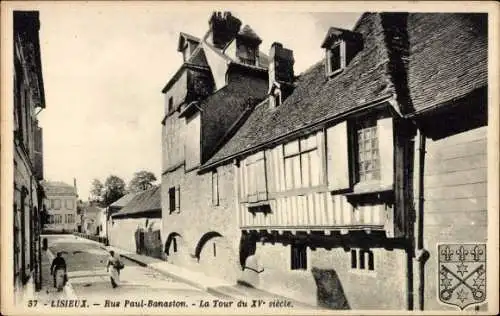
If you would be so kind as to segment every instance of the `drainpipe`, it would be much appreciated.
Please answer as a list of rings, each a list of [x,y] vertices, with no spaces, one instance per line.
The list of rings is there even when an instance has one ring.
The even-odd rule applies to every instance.
[[[425,203],[424,194],[424,175],[425,165],[426,143],[426,138],[420,131],[419,136],[419,160],[418,183],[418,203],[417,226],[418,231],[417,236],[417,244],[416,259],[418,263],[419,285],[418,290],[419,310],[424,310],[425,277],[425,265],[430,256],[428,251],[424,247],[424,201]]]

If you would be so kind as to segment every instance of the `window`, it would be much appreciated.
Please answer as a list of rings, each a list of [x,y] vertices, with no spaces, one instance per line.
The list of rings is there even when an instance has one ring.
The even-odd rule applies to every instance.
[[[180,188],[178,185],[177,187],[173,187],[169,188],[169,212],[171,213],[176,212],[180,212]]]
[[[356,130],[356,143],[357,147],[355,160],[356,164],[356,182],[364,182],[372,180],[380,180],[381,175],[380,170],[380,162],[379,147],[377,133],[377,123],[375,119],[371,119],[369,120],[365,120],[357,123]]]
[[[53,209],[57,210],[61,209],[61,200],[59,199],[54,199],[53,202]]]
[[[315,134],[308,137],[284,145],[285,186],[287,190],[318,186],[320,183],[320,176],[321,163],[318,151],[317,135]]]
[[[173,98],[171,95],[168,99],[168,112],[170,113],[173,109]]]
[[[54,216],[54,224],[61,224],[62,222],[62,216],[63,215],[57,214],[55,215]]]
[[[364,270],[374,271],[374,256],[372,250],[362,249],[358,251],[356,250],[351,250],[351,268],[353,269]]]
[[[219,182],[218,175],[217,171],[213,171],[212,174],[212,205],[216,206],[219,205]]]
[[[245,64],[251,65],[255,65],[256,63],[256,51],[257,51],[256,47],[251,46],[246,44],[242,43],[238,44],[238,54],[240,61],[241,62]]]
[[[173,247],[173,252],[176,253],[177,253],[178,249],[177,246],[177,240],[175,237],[172,239]]]
[[[291,248],[291,270],[306,270],[307,268],[307,247],[304,245],[292,245]]]
[[[73,200],[66,200],[66,209],[68,209],[72,210],[74,208],[74,204]]]
[[[244,163],[246,178],[246,195],[244,198],[249,202],[254,202],[263,201],[267,200],[267,185],[266,180],[265,159],[264,152],[260,152],[245,159]]]
[[[332,75],[337,73],[346,66],[345,55],[345,41],[338,41],[332,44],[331,48],[326,50],[326,58],[327,74]]]

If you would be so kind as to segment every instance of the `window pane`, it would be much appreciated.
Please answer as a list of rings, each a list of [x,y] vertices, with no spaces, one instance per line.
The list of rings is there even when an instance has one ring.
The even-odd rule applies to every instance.
[[[294,141],[284,145],[284,154],[285,156],[289,156],[295,154],[297,154],[299,151],[298,141]]]
[[[301,179],[300,160],[300,156],[293,156],[295,157],[291,158],[293,162],[293,170],[294,184],[294,188],[300,188],[301,186]]]
[[[302,164],[301,165],[302,183],[302,187],[306,187],[310,186],[310,164],[309,153],[307,153],[301,155]]]
[[[292,189],[293,187],[293,183],[292,164],[292,158],[286,158],[285,161],[285,173],[286,189]]]
[[[315,186],[319,185],[320,181],[320,172],[321,166],[318,154],[318,150],[316,150],[309,153],[310,157],[310,164],[311,176],[310,174],[311,182],[311,186]]]

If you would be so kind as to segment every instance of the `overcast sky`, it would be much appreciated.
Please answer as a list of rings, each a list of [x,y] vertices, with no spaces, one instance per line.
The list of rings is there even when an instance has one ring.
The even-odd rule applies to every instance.
[[[185,32],[200,37],[206,32],[211,12],[216,9],[207,5],[196,6],[196,11],[175,7],[168,3],[162,4],[143,2],[138,5],[124,5],[80,2],[76,4],[39,4],[33,9],[39,9],[41,24],[40,35],[44,82],[47,108],[40,114],[40,121],[44,131],[44,166],[46,179],[64,181],[71,184],[76,177],[80,198],[87,200],[92,179],[97,178],[103,181],[110,173],[119,176],[128,183],[134,172],[144,169],[152,171],[160,180],[161,176],[161,121],[163,116],[164,102],[161,90],[180,65],[183,57],[176,51],[179,31]],[[271,42],[278,41],[294,51],[296,75],[322,58],[321,43],[329,26],[351,29],[359,17],[360,13],[299,13],[262,10],[254,6],[229,8],[245,24],[249,24],[263,40],[260,50],[268,53]]]

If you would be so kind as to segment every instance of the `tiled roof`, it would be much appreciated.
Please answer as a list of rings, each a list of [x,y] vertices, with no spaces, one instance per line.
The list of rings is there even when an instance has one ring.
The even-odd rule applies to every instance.
[[[125,216],[143,213],[156,212],[161,211],[161,190],[159,186],[157,186],[151,189],[137,193],[121,210],[111,216],[116,217],[125,217]]]
[[[453,99],[461,97],[476,89],[487,85],[487,14],[409,14],[408,28],[410,47],[409,74],[408,80],[410,93],[415,111],[420,111],[437,106]]]
[[[137,193],[128,193],[116,201],[109,205],[110,208],[114,208],[117,209],[122,208],[126,205],[134,198]]]
[[[184,37],[189,40],[196,42],[200,42],[200,39],[199,38],[184,32],[180,32],[180,35]]]
[[[47,195],[68,194],[76,194],[75,189],[74,187],[66,183],[59,181],[44,181],[41,183]]]
[[[290,96],[276,109],[271,109],[266,102],[256,107],[244,124],[235,134],[204,166],[208,166],[237,154],[250,149],[328,118],[334,117],[345,112],[394,93],[390,80],[387,74],[387,54],[384,42],[383,31],[378,14],[364,14],[361,18],[355,31],[363,35],[364,47],[351,61],[344,70],[333,78],[329,79],[326,77],[324,60],[316,64],[302,74],[296,83],[296,88]]]

